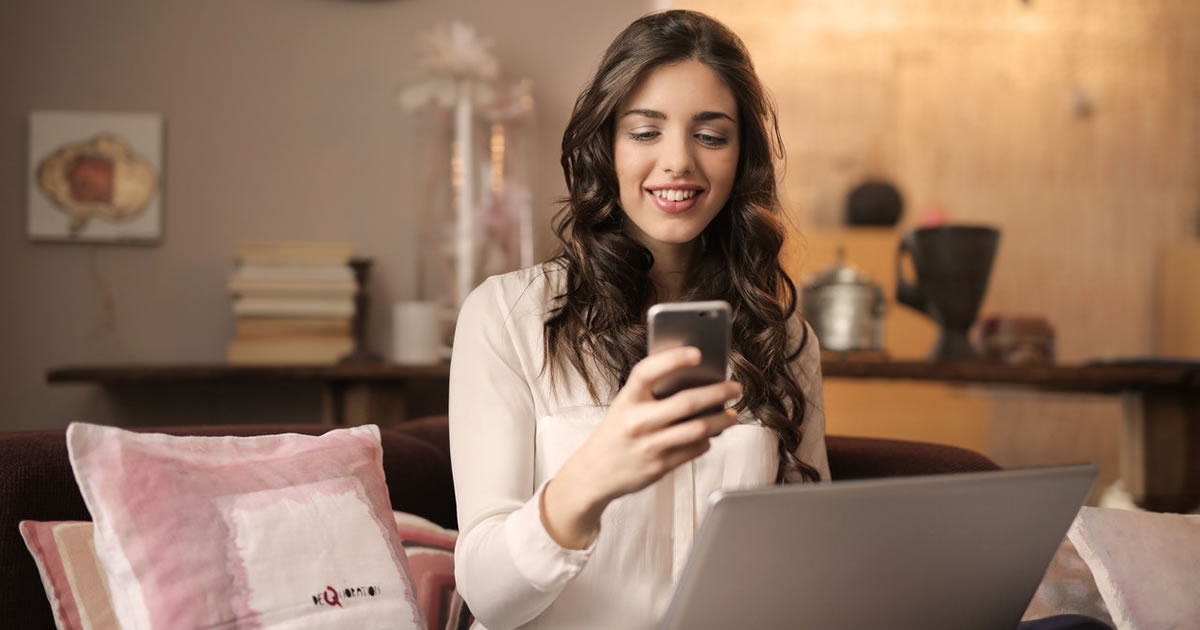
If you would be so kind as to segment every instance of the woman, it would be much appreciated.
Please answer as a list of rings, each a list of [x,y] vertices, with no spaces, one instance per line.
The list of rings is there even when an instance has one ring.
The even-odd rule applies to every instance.
[[[479,621],[489,628],[652,628],[664,612],[709,494],[715,490],[828,479],[818,340],[796,314],[795,287],[777,261],[784,236],[772,160],[780,143],[775,114],[741,42],[728,28],[697,12],[667,11],[639,18],[612,42],[592,80],[578,98],[564,135],[562,164],[569,194],[556,226],[563,251],[544,265],[491,278],[470,294],[459,315],[450,376],[450,438],[460,531],[455,553],[457,588]],[[645,312],[657,301],[725,299],[733,308],[732,380],[656,400],[649,394],[655,381],[700,359],[694,347],[645,356]],[[1021,630],[1080,630],[1108,627],[1091,618],[1067,614],[1022,624]],[[676,419],[729,402],[724,412],[682,422]]]
[[[691,11],[668,11],[642,17],[620,34],[605,53],[595,76],[579,97],[564,135],[562,164],[569,194],[556,224],[563,251],[544,265],[491,278],[470,295],[459,314],[451,372],[450,434],[461,533],[455,554],[457,587],[480,622],[489,628],[649,628],[664,612],[708,495],[714,490],[828,478],[817,341],[795,312],[795,287],[777,261],[783,238],[773,160],[780,145],[774,110],[738,37],[715,20]],[[649,393],[654,381],[700,359],[694,347],[645,356],[645,312],[655,302],[722,298],[733,306],[732,380],[655,400]],[[694,411],[732,402],[724,412],[675,424]]]

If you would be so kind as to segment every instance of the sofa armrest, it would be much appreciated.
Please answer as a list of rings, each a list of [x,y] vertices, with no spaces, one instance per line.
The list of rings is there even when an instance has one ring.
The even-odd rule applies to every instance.
[[[999,470],[999,466],[985,455],[963,448],[940,444],[888,439],[828,435],[826,441],[831,475],[834,481],[841,480]]]

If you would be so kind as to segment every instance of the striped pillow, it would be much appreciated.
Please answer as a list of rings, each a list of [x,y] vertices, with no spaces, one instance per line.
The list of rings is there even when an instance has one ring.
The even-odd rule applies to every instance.
[[[56,626],[60,630],[120,630],[113,609],[107,580],[96,556],[93,540],[93,526],[91,522],[69,521],[42,522],[29,520],[20,522],[19,530],[37,565],[53,614]]]
[[[434,523],[418,516],[401,512],[394,512],[399,536],[407,554],[418,605],[425,616],[429,630],[467,630],[473,621],[472,615],[456,589],[454,573],[454,548],[458,531],[445,529]]]

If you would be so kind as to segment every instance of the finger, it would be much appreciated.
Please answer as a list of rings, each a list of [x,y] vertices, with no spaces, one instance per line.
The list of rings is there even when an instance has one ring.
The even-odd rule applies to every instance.
[[[724,381],[719,383],[683,390],[667,398],[641,405],[644,415],[640,420],[644,432],[657,429],[710,408],[723,408],[726,402],[740,397],[743,393],[740,384],[732,381]]]
[[[642,447],[651,453],[664,453],[679,448],[705,441],[719,434],[729,427],[737,423],[736,412],[730,408],[721,412],[682,422],[666,427],[642,438]]]
[[[722,413],[704,418],[709,423],[711,431],[709,437],[715,437],[721,434],[725,430],[739,423],[737,410],[730,408],[725,408]]]
[[[653,384],[664,376],[681,368],[696,365],[700,362],[701,354],[700,349],[690,346],[685,346],[656,353],[646,357],[637,363],[632,370],[625,386],[618,395],[624,394],[640,399],[650,397]]]
[[[663,454],[661,462],[664,474],[691,460],[695,459],[711,449],[711,442],[708,438],[703,440],[675,448]]]

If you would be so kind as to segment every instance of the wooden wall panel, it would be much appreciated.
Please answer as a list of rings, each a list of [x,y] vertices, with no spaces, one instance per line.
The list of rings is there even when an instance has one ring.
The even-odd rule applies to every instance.
[[[907,198],[905,226],[914,225],[929,206],[942,207],[953,221],[995,224],[1004,232],[984,311],[1041,314],[1057,326],[1059,359],[1078,361],[1100,356],[1145,354],[1155,351],[1160,264],[1164,247],[1197,238],[1200,204],[1200,3],[1193,0],[905,0],[691,0],[674,5],[706,11],[741,34],[778,103],[787,155],[784,198],[802,232],[837,225],[847,189],[864,176],[886,176],[897,183]],[[1003,461],[1077,459],[1080,432],[1102,435],[1085,441],[1095,461],[1112,461],[1119,402],[1106,399],[1030,399],[992,396],[991,455]],[[795,256],[799,276],[829,261]]]
[[[1157,351],[1164,355],[1200,359],[1200,241],[1190,243],[1182,243],[1168,248],[1162,259],[1159,310],[1160,321],[1157,336]]]

